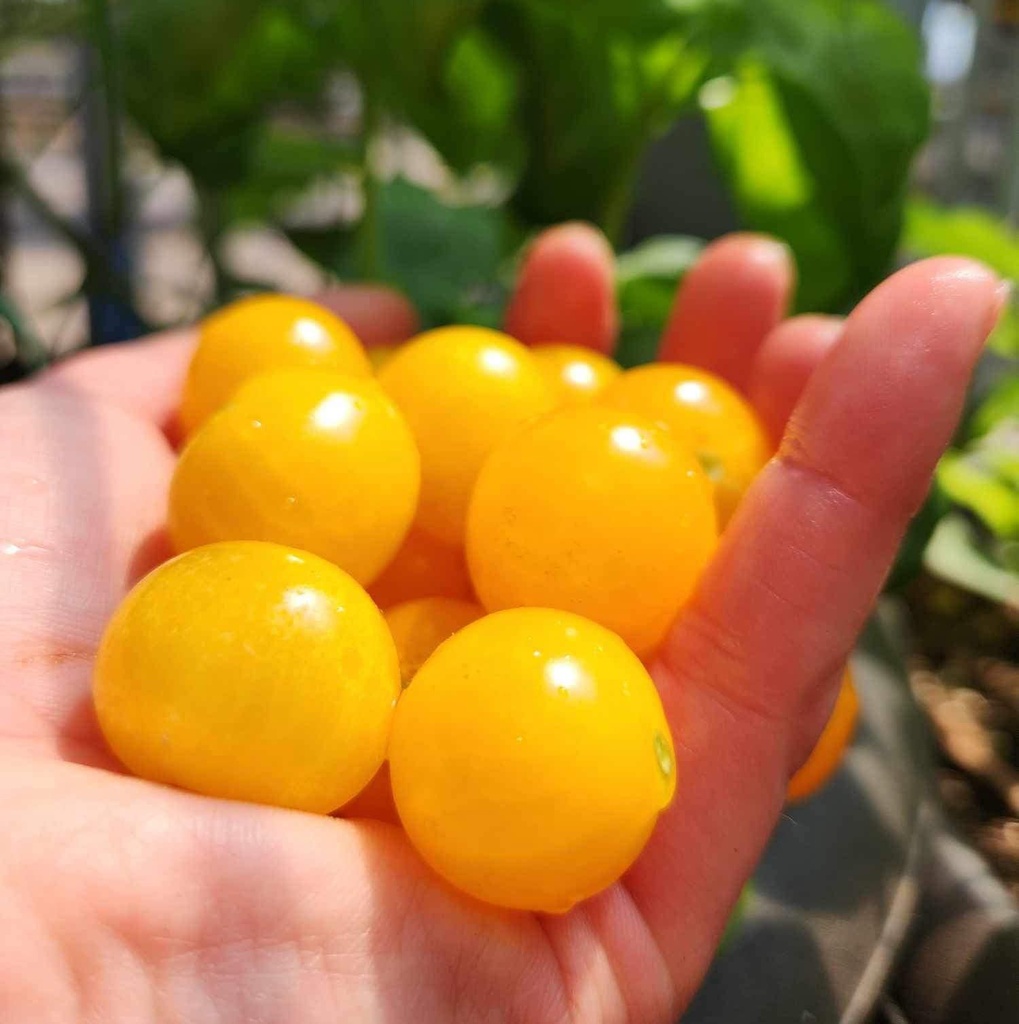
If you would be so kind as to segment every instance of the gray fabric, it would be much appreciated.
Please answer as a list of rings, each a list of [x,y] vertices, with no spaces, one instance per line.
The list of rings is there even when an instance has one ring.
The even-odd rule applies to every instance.
[[[836,778],[814,799],[786,811],[760,862],[743,925],[715,962],[704,985],[683,1019],[685,1024],[861,1024],[891,1012],[911,1024],[1019,1024],[1019,911],[980,856],[949,832],[932,787],[933,744],[924,719],[913,699],[885,617],[872,621],[852,662],[861,701],[861,723],[853,746]]]

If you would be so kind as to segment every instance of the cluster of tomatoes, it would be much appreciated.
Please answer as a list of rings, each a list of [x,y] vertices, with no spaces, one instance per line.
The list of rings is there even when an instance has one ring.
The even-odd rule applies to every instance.
[[[203,323],[179,412],[186,438],[169,495],[168,529],[178,556],[149,574],[128,595],[106,629],[96,665],[94,694],[100,724],[114,754],[138,776],[206,794],[308,811],[396,818],[424,859],[453,885],[483,900],[513,908],[560,912],[614,882],[637,857],[676,786],[670,729],[647,667],[712,555],[719,533],[772,448],[751,407],[723,381],[687,366],[659,364],[623,372],[613,361],[585,349],[550,344],[529,349],[499,332],[473,327],[442,327],[370,359],[346,324],[316,304],[285,296],[260,296],[234,303]],[[851,733],[856,700],[849,683],[816,754],[791,784],[791,799],[810,794],[831,774]]]

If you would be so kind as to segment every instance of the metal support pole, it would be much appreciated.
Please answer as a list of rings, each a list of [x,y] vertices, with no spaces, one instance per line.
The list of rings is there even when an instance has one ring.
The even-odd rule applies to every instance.
[[[124,197],[125,183],[122,170],[121,104],[113,28],[109,4],[104,0],[86,0],[89,35],[81,50],[82,75],[84,86],[83,122],[84,126],[83,153],[86,173],[88,230],[107,267],[124,281],[130,278],[130,257]],[[141,332],[141,324],[128,304],[115,296],[97,290],[89,294],[89,313],[91,344],[100,344],[134,338]]]

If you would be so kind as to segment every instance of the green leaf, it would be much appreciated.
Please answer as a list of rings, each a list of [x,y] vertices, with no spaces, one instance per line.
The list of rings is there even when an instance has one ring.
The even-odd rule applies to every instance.
[[[778,234],[793,245],[802,273],[799,305],[803,308],[840,308],[854,301],[885,275],[890,268],[901,228],[903,203],[910,162],[929,130],[928,91],[921,72],[919,46],[909,29],[878,0],[756,0],[745,5],[747,20],[744,54],[733,68],[729,100],[708,90],[706,114],[716,148],[741,213],[749,226]],[[754,170],[758,161],[771,165],[768,174]],[[746,110],[726,110],[732,105],[746,104]]]
[[[665,130],[693,96],[711,57],[700,37],[703,22],[715,4],[677,6],[641,0],[610,12],[611,5],[599,3],[593,13],[578,13],[575,3],[535,2],[531,0],[492,0],[485,14],[484,25],[522,71],[517,124],[525,142],[525,162],[512,202],[514,211],[526,224],[541,225],[568,219],[586,219],[601,225],[612,237],[618,234],[630,204],[630,195],[640,157],[653,136]]]
[[[986,598],[1019,609],[1019,575],[1005,567],[984,548],[977,528],[961,514],[951,514],[943,519],[937,528],[925,553],[924,564],[928,571],[940,578]]]
[[[353,142],[310,135],[265,125],[255,136],[245,177],[227,190],[225,197],[225,219],[229,221],[274,219],[280,215],[285,204],[297,196],[317,179],[334,177],[342,170],[351,170],[357,166],[358,148]]]
[[[1004,221],[985,210],[971,206],[946,207],[922,198],[915,197],[908,203],[905,229],[902,246],[910,256],[959,255],[982,261],[1007,280],[1019,280],[1019,231],[1012,230]],[[1012,302],[988,343],[990,348],[1005,355],[1019,356],[1019,312]]]
[[[653,360],[680,281],[699,256],[704,244],[701,240],[686,236],[657,236],[646,241],[619,256],[616,265],[616,283],[621,322],[621,329],[616,358],[624,366],[634,366]]]
[[[1019,232],[1011,230],[1007,224],[989,212],[979,208],[966,206],[947,207],[920,197],[913,197],[908,203],[903,246],[911,255],[919,257],[947,254],[967,256],[984,262],[1006,279],[1019,279]]]
[[[972,438],[980,437],[987,434],[1004,421],[1019,423],[1019,372],[1013,372],[1005,377],[989,392],[968,424],[968,436]]]
[[[328,66],[323,47],[300,5],[282,0],[132,0],[124,5],[118,35],[128,113],[148,133],[166,158],[182,163],[203,187],[219,188],[245,180],[259,136],[260,125],[270,108],[284,98],[311,98],[321,89]]]
[[[989,432],[978,438],[964,449],[948,451],[941,459],[937,471],[937,480],[942,489],[955,503],[968,509],[981,519],[990,530],[1002,539],[1019,539],[1019,416],[1000,420]]]
[[[702,95],[710,134],[715,151],[744,221],[755,229],[780,237],[790,245],[801,268],[798,302],[802,309],[822,309],[837,306],[853,288],[853,270],[847,244],[817,200],[816,187],[796,140],[773,75],[761,61],[749,58],[742,61],[732,76],[711,81]]]
[[[921,570],[927,547],[940,521],[951,511],[952,505],[945,493],[935,481],[922,507],[909,524],[884,588],[887,592],[896,592],[912,581]]]
[[[381,280],[402,290],[415,303],[426,326],[452,322],[492,322],[500,317],[505,294],[498,281],[504,257],[505,223],[501,212],[489,206],[447,206],[430,192],[399,178],[380,187],[379,213]],[[304,252],[339,277],[356,278],[359,270],[355,249],[355,229],[330,229],[319,231],[289,231],[292,241]]]

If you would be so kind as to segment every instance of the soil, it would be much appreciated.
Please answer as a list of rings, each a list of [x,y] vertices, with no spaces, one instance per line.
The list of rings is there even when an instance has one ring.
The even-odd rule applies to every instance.
[[[912,691],[931,719],[940,747],[938,783],[946,808],[958,828],[983,852],[1015,897],[1019,899],[1019,609],[1001,606],[924,575],[910,585],[906,595],[914,630],[914,651],[909,668]]]

